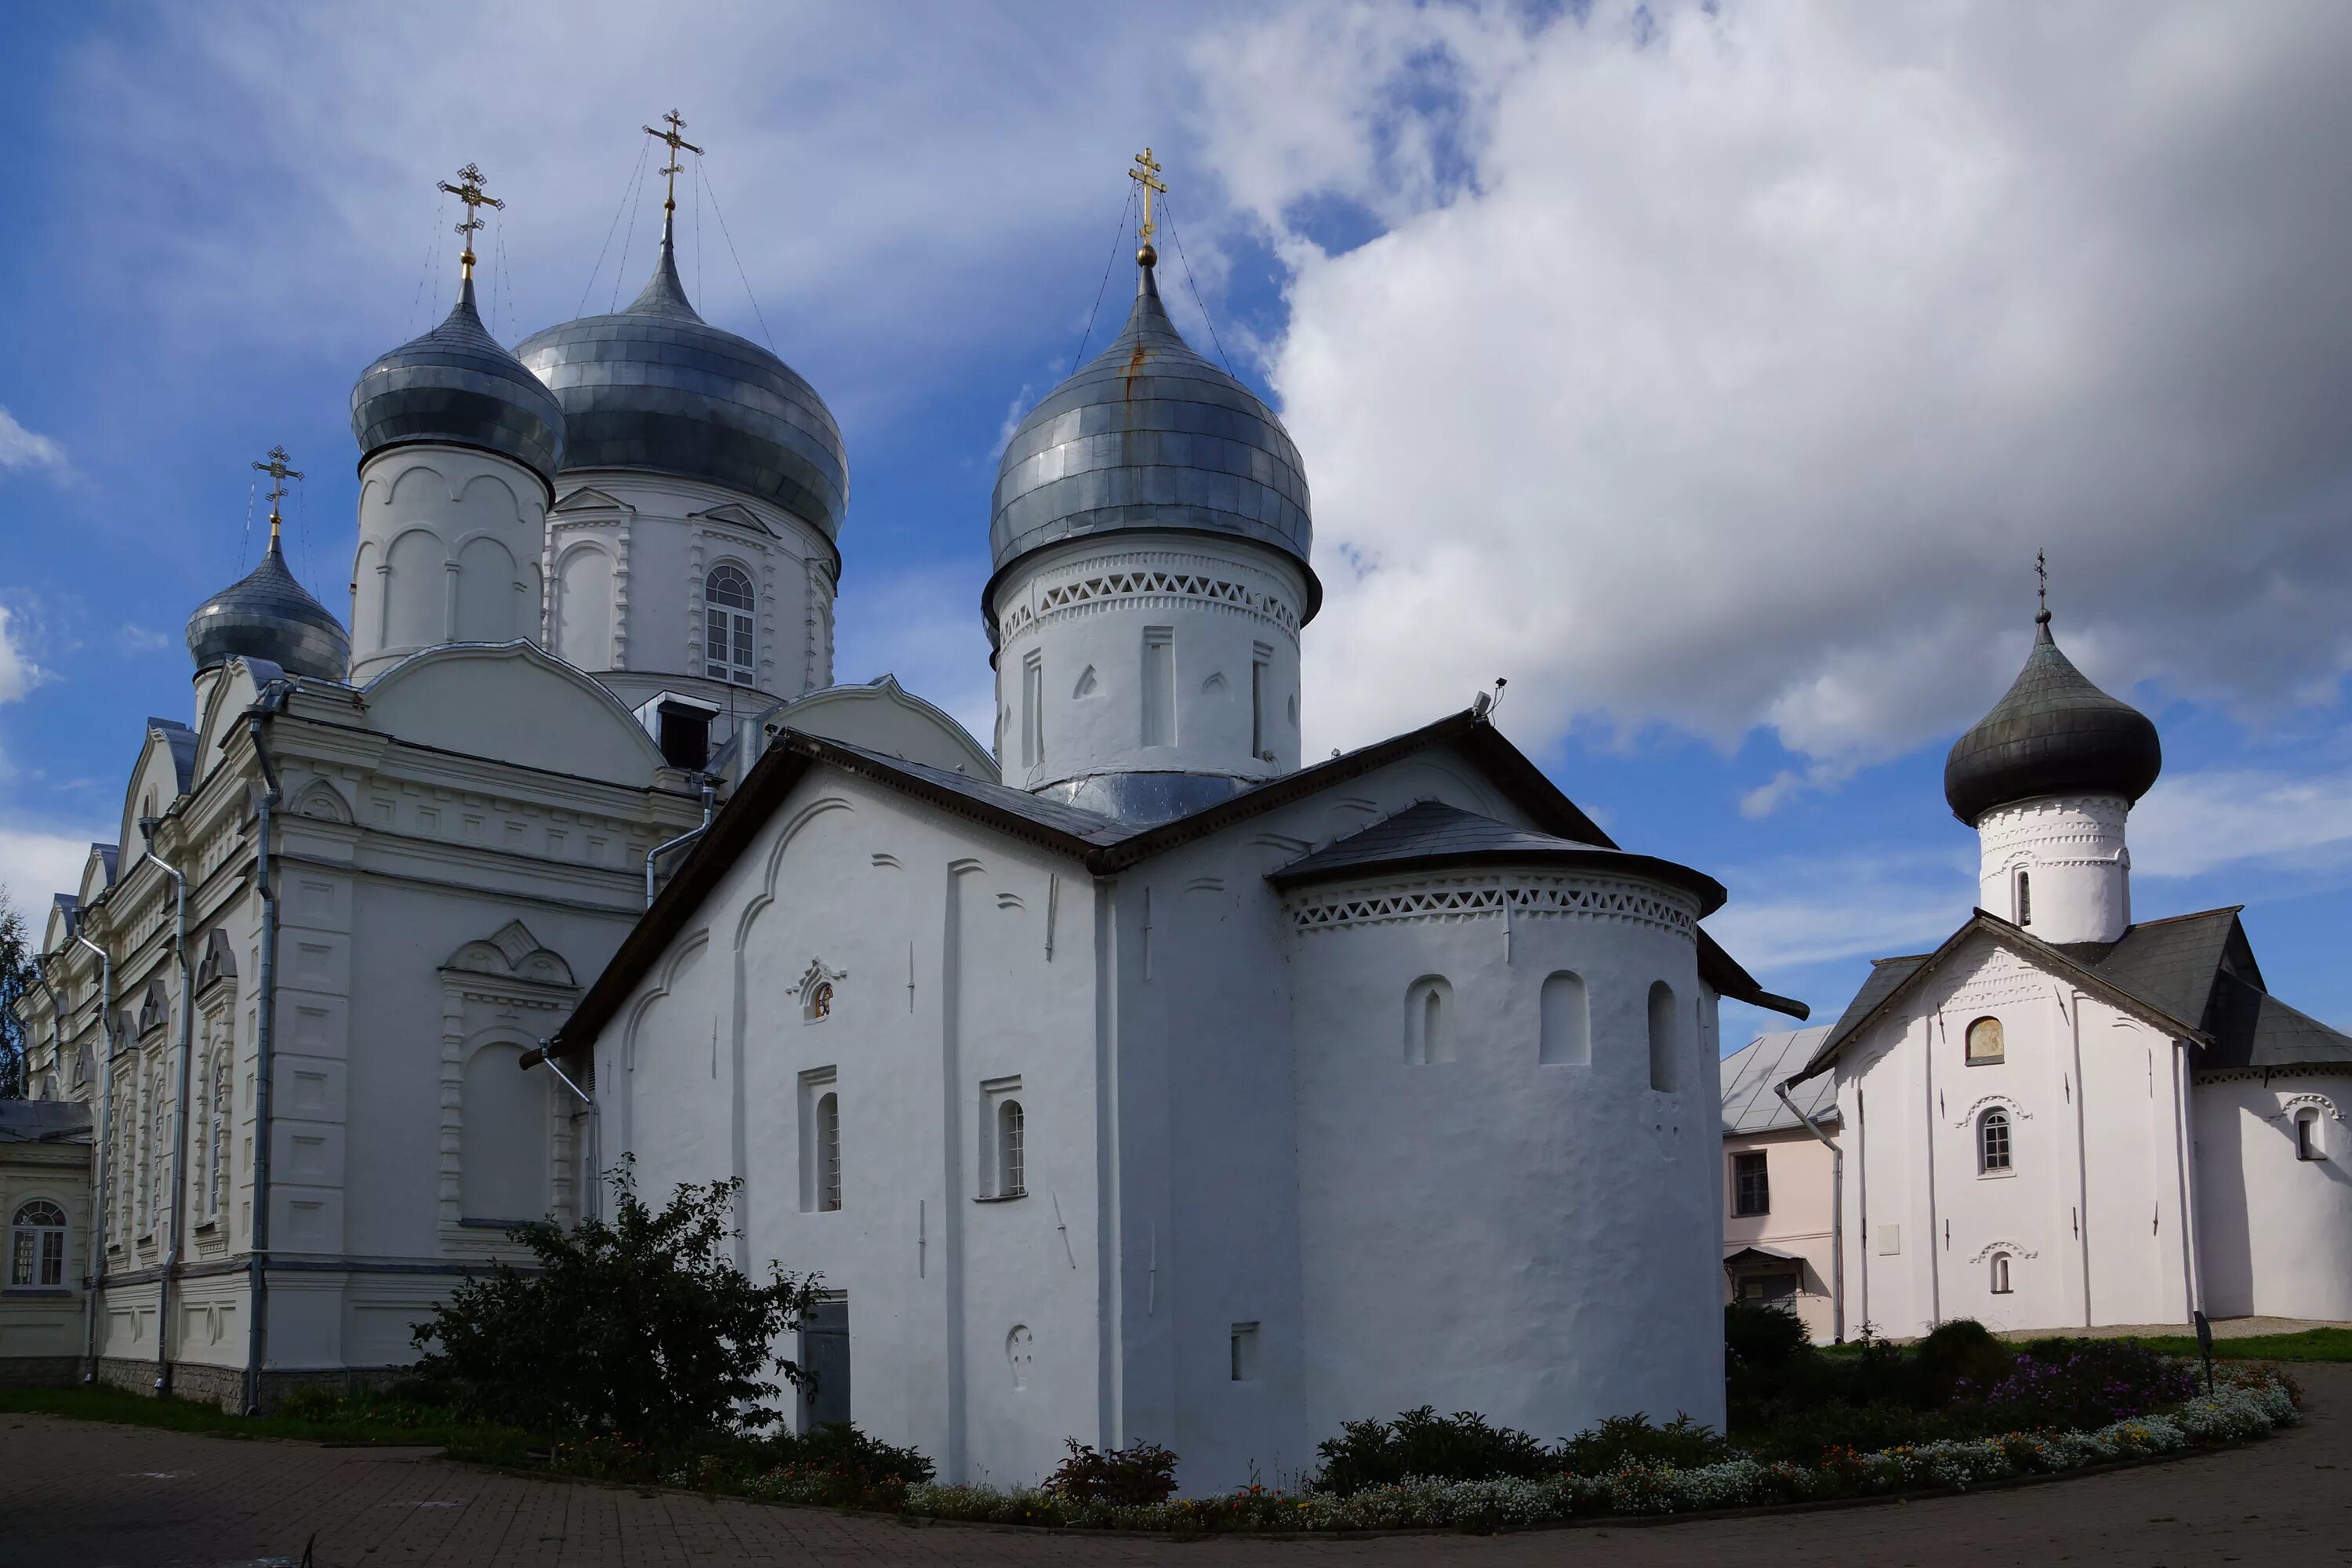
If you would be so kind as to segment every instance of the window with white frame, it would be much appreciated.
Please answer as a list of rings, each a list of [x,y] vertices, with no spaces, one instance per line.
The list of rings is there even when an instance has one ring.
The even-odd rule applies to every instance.
[[[2321,1141],[2320,1113],[2316,1108],[2306,1107],[2297,1111],[2294,1121],[2296,1157],[2300,1161],[2320,1161],[2326,1158]]]
[[[1990,1259],[1990,1291],[1995,1294],[2011,1293],[2011,1254],[2004,1252],[1994,1252]]]
[[[731,563],[721,563],[708,574],[705,584],[705,673],[709,679],[744,685],[756,684],[755,596],[750,574]]]
[[[1979,1173],[1986,1174],[2005,1173],[2011,1170],[2011,1128],[2009,1115],[2004,1110],[1994,1108],[1984,1112],[1979,1122]]]
[[[835,1212],[844,1207],[842,1133],[836,1068],[829,1066],[800,1073],[798,1084],[800,1137],[801,1209],[806,1213]]]
[[[67,1218],[61,1206],[51,1201],[37,1199],[22,1205],[14,1215],[11,1227],[9,1283],[13,1288],[52,1289],[65,1287]]]
[[[983,1080],[980,1086],[979,1124],[980,1163],[978,1194],[984,1201],[1013,1199],[1026,1195],[1026,1115],[1020,1076],[1015,1075]]]

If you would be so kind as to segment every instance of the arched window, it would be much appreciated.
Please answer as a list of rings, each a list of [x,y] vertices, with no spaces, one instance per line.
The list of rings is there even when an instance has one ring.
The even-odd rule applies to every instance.
[[[2021,868],[2014,875],[2014,898],[2015,923],[2021,927],[2030,926],[2032,919],[2030,872]]]
[[[724,562],[709,572],[705,585],[706,630],[705,640],[706,674],[709,679],[744,685],[756,684],[756,641],[753,615],[755,603],[751,579],[740,567]]]
[[[2005,1252],[1995,1252],[1990,1258],[1990,1291],[1995,1294],[2006,1294],[2011,1292],[2011,1256]]]
[[[1673,1092],[1678,1089],[1679,1051],[1677,1013],[1674,991],[1662,980],[1652,984],[1648,998],[1649,1069],[1651,1089],[1657,1091]]]
[[[817,1206],[820,1211],[838,1211],[843,1208],[842,1162],[838,1097],[836,1092],[826,1092],[816,1102],[814,1117],[817,1145]]]
[[[1564,970],[1547,976],[1539,994],[1539,1064],[1584,1065],[1591,1061],[1590,1021],[1587,988],[1580,975]]]
[[[2005,1041],[2002,1027],[1998,1018],[1983,1017],[1976,1020],[1968,1026],[1965,1037],[1965,1058],[1968,1065],[1999,1064],[2005,1059]]]
[[[834,1004],[834,988],[831,980],[822,980],[808,987],[804,1003],[804,1019],[812,1022],[829,1018]]]
[[[65,1285],[66,1215],[61,1206],[47,1200],[34,1200],[20,1206],[12,1219],[9,1282],[15,1288],[61,1288]]]
[[[1007,1098],[999,1102],[996,1113],[997,1173],[995,1196],[1016,1197],[1025,1194],[1025,1114],[1020,1101]]]
[[[1985,1111],[1979,1123],[1979,1167],[1982,1173],[2004,1173],[2011,1170],[2011,1133],[2010,1119],[2005,1110],[1997,1108]]]
[[[2320,1116],[2316,1108],[2307,1107],[2299,1110],[2294,1118],[2296,1156],[2299,1161],[2320,1161],[2326,1157],[2321,1143]]]
[[[1450,984],[1444,977],[1432,975],[1416,980],[1407,990],[1404,1024],[1406,1061],[1412,1065],[1429,1065],[1454,1059]]]

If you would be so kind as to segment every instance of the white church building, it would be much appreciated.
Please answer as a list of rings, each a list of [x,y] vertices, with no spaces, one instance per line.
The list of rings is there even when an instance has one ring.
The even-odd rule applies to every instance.
[[[1064,1443],[1168,1443],[1192,1489],[1299,1471],[1341,1421],[1434,1402],[1555,1437],[1636,1409],[1720,1423],[1717,998],[1781,1008],[1700,927],[1724,891],[1699,870],[1618,847],[1494,728],[1487,703],[1311,765],[1302,757],[1299,640],[1318,603],[1304,465],[1271,410],[1182,342],[1160,305],[1148,242],[1126,330],[1028,416],[1002,458],[982,606],[998,678],[992,750],[893,683],[833,685],[832,610],[849,485],[843,441],[820,396],[772,353],[701,321],[680,284],[667,224],[653,279],[630,306],[499,346],[464,292],[446,322],[368,367],[352,395],[362,494],[349,631],[296,584],[278,548],[191,619],[194,711],[149,723],[117,835],[51,911],[28,1022],[38,1095],[90,1107],[91,1187],[38,1244],[87,1260],[39,1350],[110,1382],[257,1406],[299,1384],[375,1375],[411,1358],[410,1329],[456,1278],[514,1253],[505,1225],[609,1203],[595,1173],[630,1156],[641,1192],[740,1176],[743,1263],[821,1271],[830,1294],[800,1347],[822,1379],[800,1412],[922,1447],[951,1479],[1034,1479]]]
[[[2152,721],[2092,685],[2055,646],[2045,608],[2026,666],[1999,704],[1952,747],[1944,781],[1948,805],[1980,840],[1979,909],[1933,952],[1877,960],[1869,979],[1790,1082],[1792,1101],[1834,1103],[1815,1123],[1836,1135],[1836,1331],[1908,1335],[1962,1316],[2008,1330],[2188,1322],[2193,1314],[2352,1321],[2352,1040],[2270,995],[2236,907],[2135,922],[2126,830],[2132,805],[2157,780],[2162,755]]]

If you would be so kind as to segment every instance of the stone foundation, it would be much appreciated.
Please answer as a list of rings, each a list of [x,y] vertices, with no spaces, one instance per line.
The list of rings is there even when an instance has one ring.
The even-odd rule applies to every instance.
[[[322,1389],[338,1394],[362,1392],[395,1383],[410,1372],[406,1366],[366,1368],[284,1369],[265,1372],[258,1393],[264,1414],[276,1410],[289,1395],[304,1389]],[[171,1367],[170,1389],[173,1397],[211,1405],[233,1414],[243,1411],[245,1395],[245,1371],[240,1367],[179,1363]],[[142,1394],[152,1394],[156,1366],[150,1361],[106,1358],[99,1363],[99,1382],[104,1385]],[[59,1362],[67,1371],[58,1383],[78,1382],[80,1363],[73,1358],[44,1358]],[[30,1364],[34,1358],[22,1358],[21,1364]],[[0,1384],[7,1381],[4,1371],[0,1371]]]
[[[0,1357],[0,1386],[19,1387],[70,1386],[79,1382],[82,1362],[79,1356]]]

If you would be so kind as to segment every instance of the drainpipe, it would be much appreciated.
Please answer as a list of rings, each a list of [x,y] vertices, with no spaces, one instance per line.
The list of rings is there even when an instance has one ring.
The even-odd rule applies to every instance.
[[[545,1040],[536,1049],[523,1054],[519,1064],[524,1070],[543,1064],[583,1104],[590,1124],[587,1154],[586,1200],[582,1205],[583,1220],[593,1220],[601,1216],[600,1202],[602,1164],[601,1110],[595,1099],[563,1071],[551,1054]]]
[[[86,1294],[86,1359],[89,1364],[82,1382],[96,1384],[96,1303],[104,1280],[107,1217],[109,1214],[109,1186],[113,1163],[110,1142],[113,995],[110,951],[89,940],[78,919],[70,928],[73,940],[99,955],[101,964],[101,997],[99,1021],[101,1044],[98,1098],[100,1110],[96,1124],[96,1175],[89,1237],[90,1265]]]
[[[1844,1342],[1843,1224],[1843,1151],[1812,1121],[1799,1110],[1789,1096],[1789,1081],[1777,1085],[1774,1093],[1801,1123],[1832,1153],[1832,1302],[1834,1343]]]
[[[273,816],[281,800],[279,782],[265,743],[263,717],[247,714],[247,730],[266,787],[257,805],[256,885],[261,900],[262,927],[257,983],[255,1109],[256,1128],[252,1178],[252,1207],[248,1238],[248,1348],[245,1386],[245,1410],[249,1417],[259,1414],[260,1380],[267,1346],[268,1305],[266,1267],[268,1240],[270,1152],[272,1140],[271,1095],[274,1042],[275,976],[278,913],[270,865]]]
[[[193,972],[187,955],[187,892],[184,874],[157,855],[152,845],[159,818],[144,817],[138,824],[145,847],[145,857],[173,880],[175,887],[174,943],[182,981],[179,1057],[177,1068],[169,1239],[158,1279],[158,1339],[154,1391],[159,1396],[168,1394],[170,1385],[171,1283],[180,1262],[184,1224],[184,1182],[192,1067]]]
[[[700,825],[674,838],[657,845],[648,851],[646,858],[646,900],[649,908],[656,894],[656,862],[659,857],[671,850],[693,843],[708,831],[715,812],[715,781],[706,774],[701,776],[701,791],[703,816]]]

